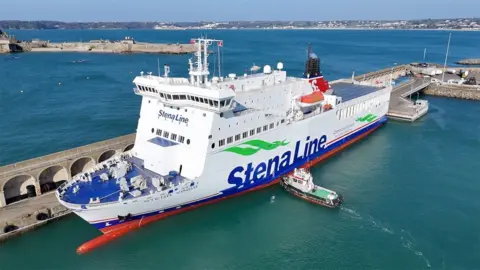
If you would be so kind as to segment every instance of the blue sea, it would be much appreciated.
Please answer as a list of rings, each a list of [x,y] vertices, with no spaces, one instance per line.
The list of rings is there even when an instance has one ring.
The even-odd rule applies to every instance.
[[[0,269],[307,269],[480,269],[480,186],[478,169],[480,165],[480,102],[425,96],[430,103],[430,112],[415,123],[389,122],[367,138],[312,169],[316,183],[342,193],[346,203],[341,209],[333,210],[310,204],[291,196],[276,186],[172,217],[147,226],[89,254],[79,256],[74,252],[80,244],[99,235],[97,231],[74,215],[0,245]],[[0,165],[7,164],[135,132],[141,98],[133,94],[132,81],[141,71],[157,73],[157,63],[171,65],[171,76],[187,76],[189,55],[50,53],[26,53],[0,56]],[[447,47],[448,31],[258,30],[163,31],[145,30],[49,30],[27,31],[8,31],[23,40],[38,38],[54,42],[99,39],[117,40],[129,36],[144,42],[188,43],[190,39],[201,35],[224,40],[222,72],[242,74],[254,64],[261,66],[282,61],[290,76],[302,75],[308,43],[321,59],[323,73],[329,81],[405,63],[423,60],[424,49],[427,48],[426,61],[443,64]],[[480,58],[480,32],[453,31],[448,64],[464,58]],[[82,63],[73,63],[77,60],[89,60]]]

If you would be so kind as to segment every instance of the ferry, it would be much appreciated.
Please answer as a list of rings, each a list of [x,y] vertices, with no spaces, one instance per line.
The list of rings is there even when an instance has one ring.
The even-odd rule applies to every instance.
[[[319,57],[308,48],[304,75],[296,77],[288,76],[282,62],[277,63],[276,68],[266,65],[257,73],[237,76],[234,72],[223,77],[220,64],[215,74],[211,74],[208,59],[210,46],[216,46],[218,52],[225,47],[222,40],[199,38],[190,40],[197,50],[188,62],[189,77],[170,77],[170,66],[164,66],[164,75],[141,72],[133,81],[133,93],[141,97],[141,103],[134,147],[128,151],[96,165],[91,169],[74,177],[56,190],[56,196],[60,203],[104,234],[83,244],[76,250],[80,254],[87,252],[148,223],[182,212],[279,183],[281,177],[302,166],[309,167],[363,138],[385,123],[390,98],[391,86],[379,87],[361,85],[354,82],[336,82],[331,84],[322,76]],[[221,64],[220,53],[216,53],[216,63]]]
[[[280,182],[286,191],[293,195],[313,203],[322,205],[331,208],[336,208],[340,206],[343,202],[343,196],[338,194],[334,191],[330,190],[314,184],[312,174],[305,168],[294,169],[294,172],[285,176],[283,176]]]

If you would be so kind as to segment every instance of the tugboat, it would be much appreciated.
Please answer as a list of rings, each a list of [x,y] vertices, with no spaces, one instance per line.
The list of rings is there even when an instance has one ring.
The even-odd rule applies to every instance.
[[[293,195],[313,203],[322,205],[331,208],[335,208],[339,206],[343,203],[343,195],[338,194],[334,191],[318,186],[313,183],[313,178],[311,174],[307,169],[303,168],[294,169],[293,173],[282,177],[280,183],[285,189],[287,191]]]

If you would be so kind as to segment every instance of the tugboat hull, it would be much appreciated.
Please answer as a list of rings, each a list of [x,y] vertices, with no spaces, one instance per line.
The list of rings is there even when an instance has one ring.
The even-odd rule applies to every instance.
[[[308,193],[303,192],[300,190],[285,183],[285,181],[282,177],[282,179],[280,182],[281,186],[288,192],[293,195],[300,198],[315,204],[317,204],[330,208],[336,208],[340,206],[343,202],[343,198],[340,194],[339,197],[338,202],[334,203],[329,203],[324,199],[313,195]]]

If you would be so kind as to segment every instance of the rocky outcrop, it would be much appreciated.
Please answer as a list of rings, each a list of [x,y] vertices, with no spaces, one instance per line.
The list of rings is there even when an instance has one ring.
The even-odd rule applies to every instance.
[[[445,97],[472,100],[480,100],[480,86],[453,85],[430,85],[426,90],[425,88],[424,93],[428,95]]]
[[[465,59],[455,62],[456,64],[465,65],[480,65],[480,59]]]

